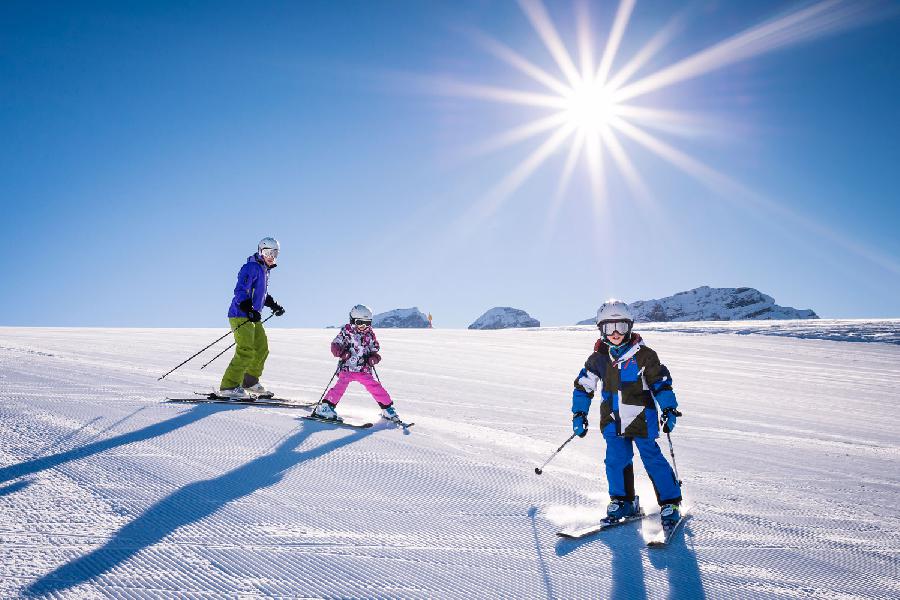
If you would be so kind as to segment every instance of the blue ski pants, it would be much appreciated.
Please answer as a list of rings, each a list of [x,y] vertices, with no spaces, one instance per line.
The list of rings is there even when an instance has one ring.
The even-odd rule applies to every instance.
[[[660,449],[655,438],[633,438],[617,436],[604,436],[606,447],[605,465],[610,497],[620,499],[633,499],[635,494],[633,469],[634,445],[637,446],[642,462],[651,480],[659,504],[676,503],[681,502],[681,491],[673,470]]]

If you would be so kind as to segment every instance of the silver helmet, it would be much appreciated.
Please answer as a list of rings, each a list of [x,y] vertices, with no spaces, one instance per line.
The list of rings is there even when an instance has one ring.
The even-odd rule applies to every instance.
[[[630,339],[630,335],[633,327],[634,319],[633,314],[625,303],[619,300],[611,299],[601,305],[597,313],[597,327],[601,330],[601,335],[604,340],[614,332],[618,332],[624,336],[626,341]]]
[[[274,237],[265,237],[258,243],[258,252],[261,257],[272,258],[273,264],[277,262],[277,258],[280,250],[280,244]]]
[[[350,310],[349,314],[350,322],[354,324],[359,321],[371,324],[373,318],[373,314],[371,309],[365,305],[357,304]]]

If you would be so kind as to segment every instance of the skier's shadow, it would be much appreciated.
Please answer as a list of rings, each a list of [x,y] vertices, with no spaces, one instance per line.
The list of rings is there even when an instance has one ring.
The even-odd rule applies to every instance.
[[[73,449],[46,456],[36,458],[0,468],[0,483],[2,483],[50,469],[74,460],[79,460],[118,447],[164,435],[200,420],[221,409],[208,405],[198,405],[191,410],[181,413],[170,419],[154,423],[146,427],[127,433],[83,445]],[[233,409],[238,407],[223,407]]]
[[[647,553],[651,565],[657,570],[665,570],[668,581],[669,592],[668,597],[702,599],[706,597],[695,553],[686,542],[692,536],[688,520],[664,549],[647,548],[640,527],[625,525],[598,535],[579,540],[561,540],[557,542],[556,552],[558,556],[564,556],[588,544],[601,543],[608,547],[611,555],[610,599],[636,599],[649,597],[645,581],[643,555]]]
[[[665,549],[654,549],[649,552],[650,561],[653,567],[658,570],[665,570],[669,585],[669,598],[683,597],[701,599],[705,600],[706,596],[698,563],[692,542],[691,520],[687,520],[682,526]]]
[[[305,461],[319,457],[370,435],[372,431],[350,432],[345,436],[305,451],[295,450],[313,433],[331,428],[304,422],[304,426],[277,446],[271,453],[264,455],[220,476],[186,485],[153,505],[136,519],[123,527],[103,546],[56,569],[33,583],[22,592],[27,596],[53,595],[96,578],[126,561],[145,548],[149,547],[183,526],[196,522],[213,514],[228,504],[259,490],[277,484],[290,469]]]
[[[564,556],[586,545],[596,543],[604,544],[609,548],[611,557],[610,570],[611,589],[608,596],[611,600],[648,598],[643,573],[643,555],[645,543],[641,534],[641,529],[633,524],[626,524],[599,534],[576,540],[562,539],[557,542],[556,552],[558,556]]]

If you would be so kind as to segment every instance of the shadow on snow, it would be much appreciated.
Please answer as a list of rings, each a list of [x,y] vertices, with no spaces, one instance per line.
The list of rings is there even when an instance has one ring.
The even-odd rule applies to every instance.
[[[131,432],[83,445],[77,448],[54,454],[29,460],[13,465],[0,468],[0,484],[14,479],[57,467],[71,461],[83,459],[117,447],[148,440],[171,432],[200,420],[218,411],[206,406],[199,406],[194,409],[180,414],[174,417]],[[59,440],[52,445],[58,445]]]
[[[684,524],[665,548],[655,549],[647,548],[640,528],[624,524],[612,530],[578,540],[562,539],[556,543],[556,554],[562,557],[598,542],[608,547],[611,558],[609,599],[640,599],[649,597],[648,585],[654,597],[658,596],[656,573],[651,572],[648,579],[644,572],[644,552],[648,555],[650,564],[657,571],[665,571],[668,582],[668,598],[702,599],[706,596],[695,552],[685,541],[692,536],[689,522]]]
[[[92,580],[123,563],[145,548],[150,547],[181,527],[201,520],[213,514],[228,504],[261,489],[277,484],[290,469],[305,461],[316,458],[366,437],[371,431],[354,431],[343,437],[305,451],[295,451],[313,432],[322,431],[323,427],[303,422],[304,426],[296,433],[287,438],[272,451],[216,478],[195,482],[181,488],[155,504],[133,521],[123,527],[103,546],[60,567],[31,584],[23,593],[30,596],[53,594]]]

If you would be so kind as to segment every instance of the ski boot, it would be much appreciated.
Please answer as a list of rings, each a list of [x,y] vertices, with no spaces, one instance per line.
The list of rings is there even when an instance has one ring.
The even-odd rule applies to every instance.
[[[248,374],[245,374],[243,378],[243,383],[242,387],[250,394],[256,398],[266,399],[274,397],[274,393],[269,391],[259,382],[259,378]]]
[[[398,424],[402,423],[402,422],[396,411],[393,406],[394,405],[390,405],[382,408],[381,416],[385,419]]]
[[[664,504],[661,506],[660,515],[661,523],[664,528],[671,527],[677,524],[681,517],[678,504],[673,504]]]
[[[314,411],[311,416],[324,420],[343,422],[343,419],[336,413],[334,405],[323,401],[319,405]]]
[[[232,388],[221,388],[214,393],[218,396],[229,400],[236,401],[252,402],[254,399],[243,387],[239,386]]]
[[[641,510],[639,502],[639,497],[635,496],[633,500],[617,498],[611,498],[610,502],[607,507],[607,520],[614,521],[635,516],[640,514]]]
[[[246,391],[251,394],[255,397],[261,399],[269,399],[274,397],[274,393],[268,390],[261,384],[259,382],[249,387],[244,388]]]

